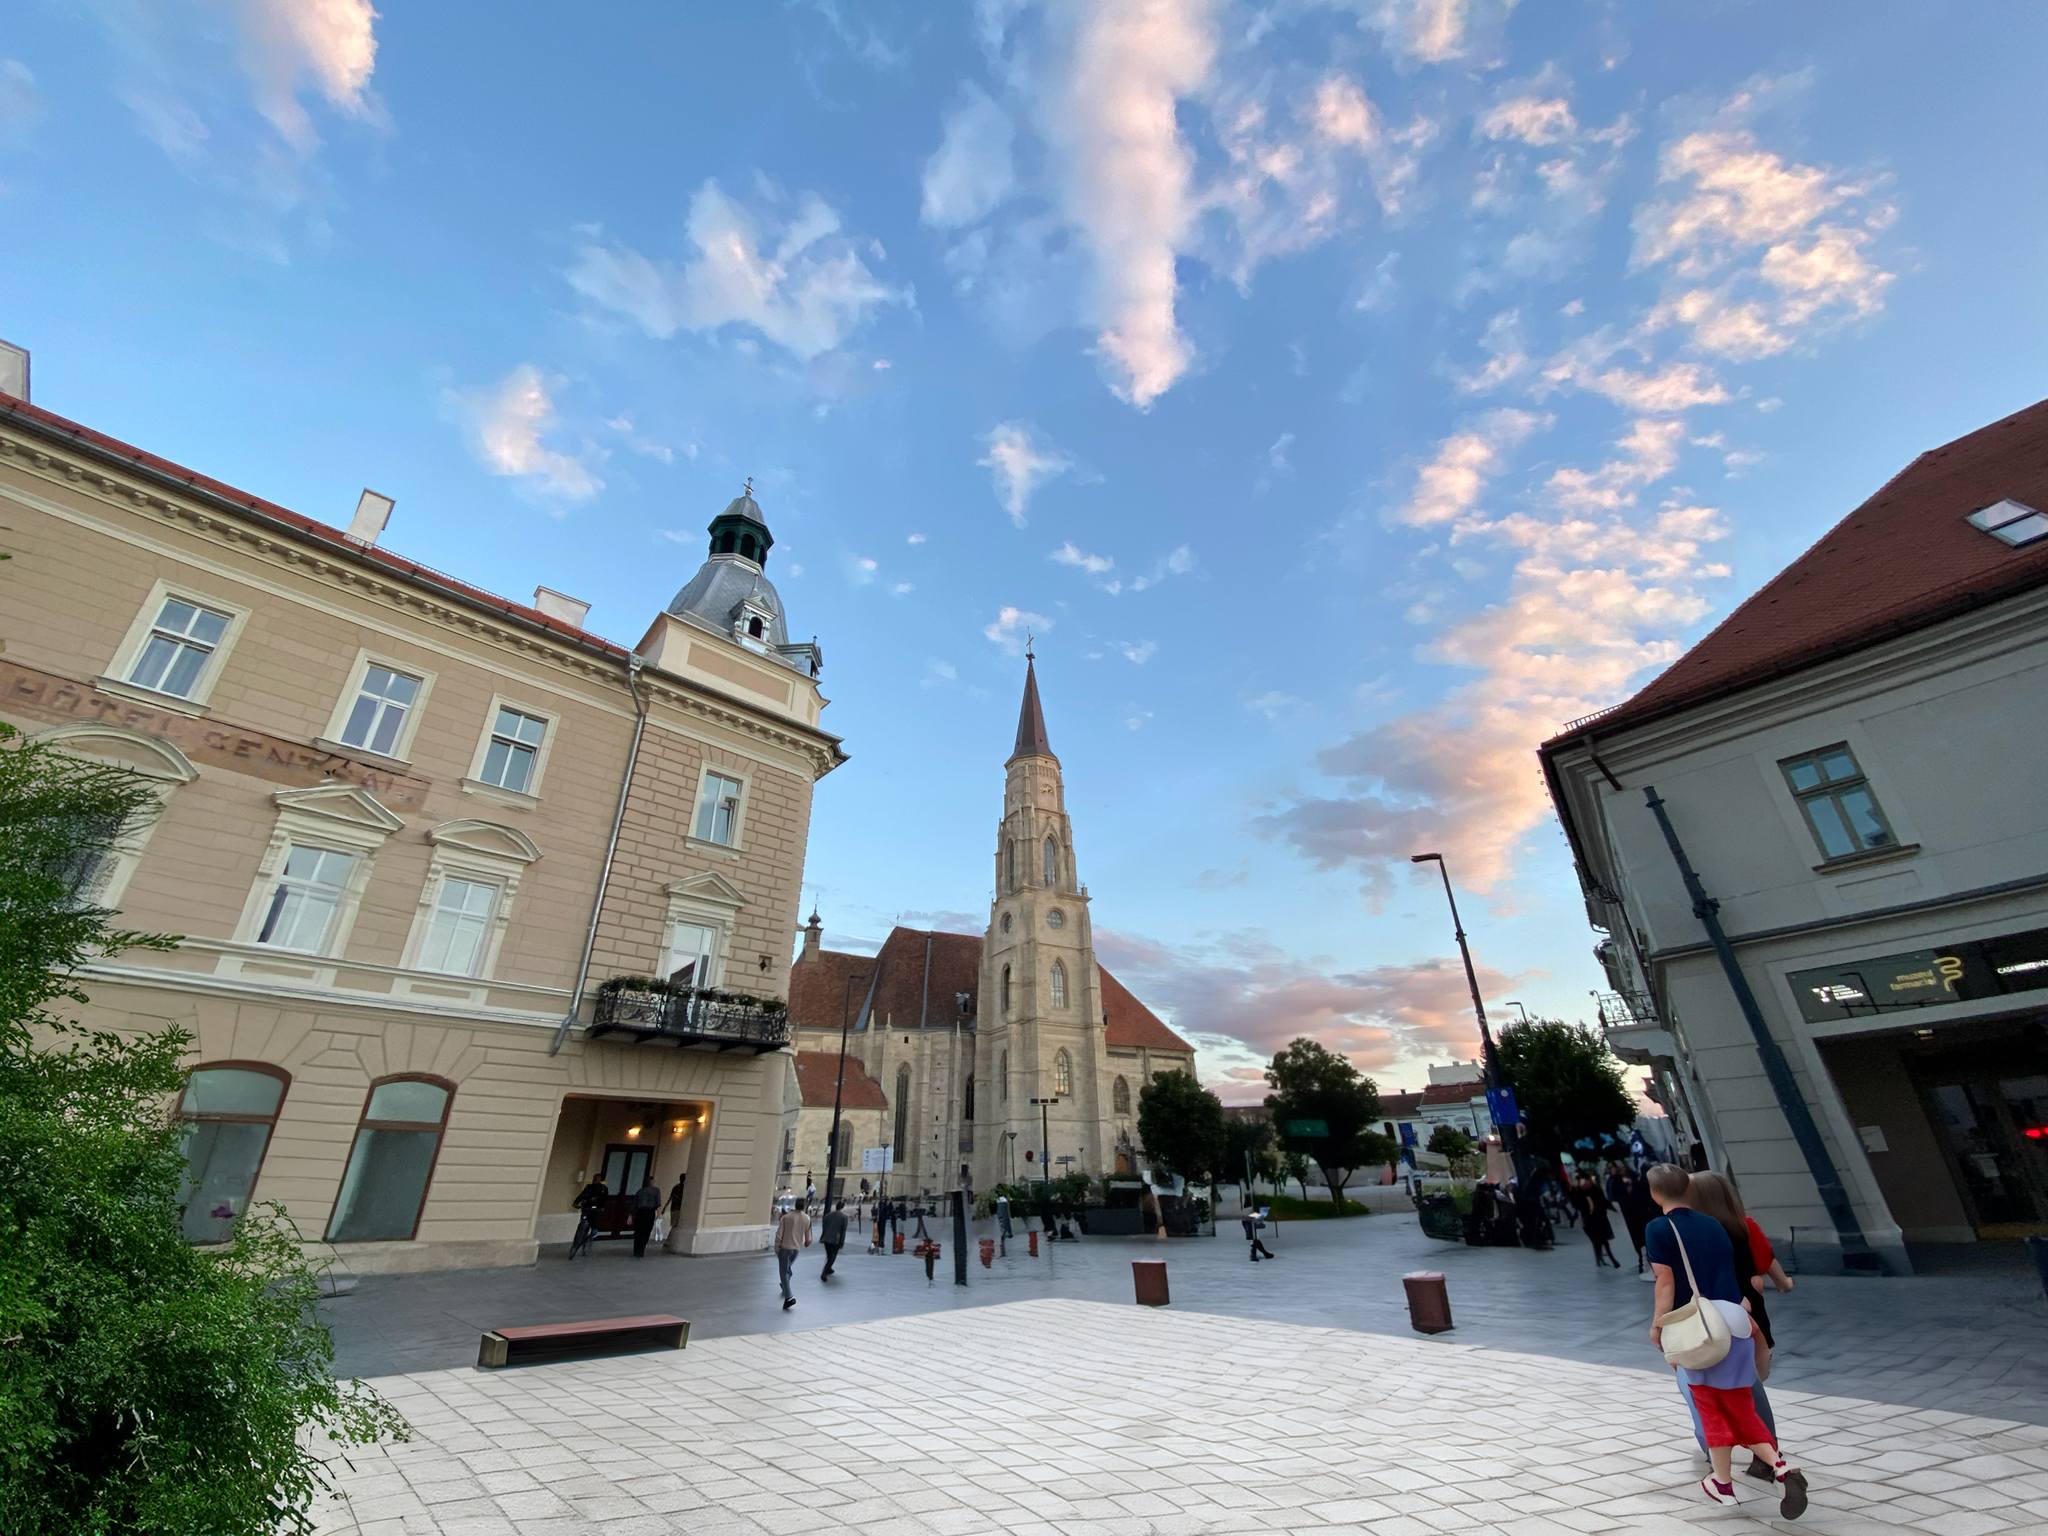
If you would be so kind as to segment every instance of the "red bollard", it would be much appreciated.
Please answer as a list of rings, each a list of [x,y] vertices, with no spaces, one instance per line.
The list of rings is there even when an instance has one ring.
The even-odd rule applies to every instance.
[[[986,1237],[979,1240],[980,1260],[984,1268],[991,1268],[995,1250],[995,1239]]]
[[[901,1255],[904,1251],[905,1245],[904,1234],[900,1231],[896,1231],[893,1235],[893,1242],[892,1253]]]
[[[1029,1256],[1035,1258],[1039,1255],[1039,1233],[1031,1230],[1028,1234]]]

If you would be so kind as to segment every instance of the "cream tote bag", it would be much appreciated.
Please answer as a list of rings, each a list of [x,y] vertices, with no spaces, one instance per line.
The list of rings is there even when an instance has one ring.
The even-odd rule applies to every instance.
[[[1690,1370],[1704,1370],[1718,1364],[1727,1356],[1733,1341],[1729,1323],[1712,1301],[1702,1299],[1677,1222],[1670,1225],[1680,1248],[1681,1259],[1692,1294],[1691,1301],[1658,1317],[1663,1352],[1668,1364]]]

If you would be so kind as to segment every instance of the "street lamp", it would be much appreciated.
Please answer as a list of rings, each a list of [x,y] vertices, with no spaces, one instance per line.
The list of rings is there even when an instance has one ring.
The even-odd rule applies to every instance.
[[[1528,1012],[1524,1004],[1518,1000],[1508,1000],[1506,1005],[1520,1010],[1521,1022],[1525,1024],[1529,1022]]]
[[[846,973],[842,1002],[842,1029],[835,1085],[834,1110],[828,1149],[828,1175],[824,1198],[827,1211],[831,1208],[840,1140],[844,1075],[849,1031],[851,1021],[850,990],[853,977],[850,967]]]
[[[1041,1219],[1043,1224],[1051,1209],[1049,1139],[1049,1107],[1060,1102],[1057,1096],[1031,1098],[1029,1103],[1041,1108],[1041,1146],[1040,1150],[1043,1212]],[[1047,1227],[1048,1234],[1053,1229]]]
[[[1496,1090],[1506,1085],[1496,1048],[1485,1014],[1479,986],[1444,859],[1440,853],[1428,852],[1411,856],[1411,864],[1433,863],[1438,867],[1453,920],[1454,931],[1467,979],[1472,1003],[1481,1037],[1483,1065],[1490,1103]],[[1518,1177],[1522,1174],[1519,1131],[1514,1124],[1500,1125],[1503,1147]]]

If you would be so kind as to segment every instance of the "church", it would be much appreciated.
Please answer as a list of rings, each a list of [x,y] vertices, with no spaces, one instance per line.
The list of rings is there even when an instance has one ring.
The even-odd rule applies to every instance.
[[[894,928],[875,956],[825,950],[819,916],[812,913],[790,981],[801,1106],[783,1159],[796,1189],[811,1175],[824,1187],[835,1091],[841,1100],[840,1166],[846,1188],[858,1187],[865,1150],[880,1145],[893,1151],[890,1193],[916,1193],[1038,1179],[1048,1158],[1053,1174],[1136,1175],[1144,1168],[1136,1117],[1139,1089],[1156,1074],[1194,1070],[1194,1050],[1097,962],[1088,892],[1080,881],[1060,762],[1052,749],[1029,652],[1015,746],[1008,759],[988,927],[982,935]],[[846,1072],[837,1071],[842,1025],[847,1028]]]

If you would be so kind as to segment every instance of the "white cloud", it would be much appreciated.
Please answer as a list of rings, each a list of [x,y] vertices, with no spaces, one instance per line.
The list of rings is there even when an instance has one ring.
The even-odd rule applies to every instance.
[[[1178,100],[1199,90],[1208,80],[1216,46],[1208,0],[1122,0],[1118,4],[1080,6],[1055,83],[1041,104],[1043,129],[1057,170],[1057,190],[1067,217],[1081,233],[1093,258],[1099,348],[1116,395],[1143,409],[1172,387],[1192,363],[1193,350],[1176,322],[1176,257],[1189,237],[1197,208],[1191,189],[1193,154],[1180,137],[1175,113]]]
[[[1010,656],[1022,654],[1027,636],[1046,632],[1054,627],[1054,621],[1046,616],[1011,605],[1005,605],[999,609],[997,617],[983,629],[984,636]]]
[[[998,424],[983,438],[988,452],[976,463],[991,470],[998,499],[1016,526],[1025,526],[1030,500],[1040,486],[1073,468],[1073,460],[1048,441],[1041,438],[1029,424],[1019,421],[1009,421]]]
[[[1276,473],[1291,473],[1293,467],[1288,455],[1296,435],[1291,432],[1282,432],[1269,447],[1267,454],[1268,468]]]
[[[1395,514],[1398,521],[1415,526],[1434,526],[1452,522],[1472,512],[1489,482],[1503,470],[1509,453],[1547,420],[1528,410],[1501,407],[1440,441],[1434,457],[1418,471],[1415,487],[1407,503]]]
[[[677,454],[669,445],[639,433],[631,416],[622,414],[606,421],[605,426],[625,440],[626,446],[634,452],[653,459],[665,465],[673,465]],[[694,460],[699,450],[695,443],[685,444],[683,457]]]
[[[928,687],[939,686],[957,681],[957,669],[952,663],[938,659],[931,659],[927,661],[924,674],[921,680],[921,686]]]
[[[1545,366],[1544,377],[1551,385],[1565,385],[1603,396],[1633,414],[1672,414],[1699,406],[1723,403],[1730,398],[1727,389],[1704,364],[1688,361],[1672,361],[1645,369],[1634,369],[1612,361],[1622,344],[1610,334],[1602,333],[1567,348]]]
[[[1362,0],[1362,20],[1380,31],[1388,48],[1400,62],[1439,64],[1465,58],[1492,46],[1516,0]]]
[[[1155,716],[1153,711],[1130,707],[1125,714],[1124,723],[1127,729],[1135,732],[1144,728]]]
[[[865,586],[874,583],[880,566],[874,557],[850,553],[845,559],[845,572],[849,583],[855,586]]]
[[[1195,569],[1196,561],[1191,545],[1181,544],[1157,559],[1146,573],[1131,580],[1128,588],[1134,592],[1141,592],[1169,578],[1188,574]]]
[[[1049,558],[1056,563],[1078,569],[1092,576],[1102,575],[1114,567],[1113,557],[1083,552],[1072,541],[1067,541],[1051,552]]]
[[[1519,311],[1510,309],[1496,314],[1489,322],[1481,336],[1480,345],[1488,357],[1480,367],[1456,378],[1457,387],[1464,393],[1488,393],[1515,381],[1528,372],[1531,362],[1522,342]]]
[[[1115,642],[1115,647],[1126,660],[1136,665],[1144,665],[1157,653],[1159,646],[1155,640],[1145,640],[1140,642],[1122,641]]]
[[[911,546],[924,545],[927,541],[927,536],[920,532],[914,532],[907,536],[906,543]]]
[[[548,446],[543,440],[554,430],[555,411],[549,383],[532,363],[517,366],[495,388],[450,394],[447,402],[467,427],[473,452],[492,474],[519,479],[548,499],[563,502],[585,501],[602,490],[604,482],[581,456]]]
[[[25,63],[13,58],[0,58],[0,142],[5,142],[33,124],[41,114],[41,99],[34,75]]]
[[[1582,511],[1592,509],[1616,510],[1634,503],[1638,489],[1666,478],[1676,466],[1685,429],[1681,419],[1638,419],[1627,435],[1616,443],[1617,456],[1593,470],[1562,466],[1551,474],[1545,489],[1561,507]]]
[[[1577,135],[1579,127],[1568,100],[1530,95],[1520,95],[1502,101],[1481,115],[1476,130],[1489,139],[1515,139],[1532,146],[1549,146],[1566,142]]]
[[[925,165],[922,181],[921,218],[928,225],[949,230],[983,220],[1007,199],[1015,184],[1013,157],[1014,128],[1007,112],[977,86],[965,86],[959,105],[948,115],[940,145]]]
[[[769,187],[759,209],[744,208],[713,181],[706,181],[691,198],[685,229],[688,251],[678,264],[655,261],[629,247],[592,238],[579,249],[565,276],[572,287],[596,305],[626,319],[655,339],[668,339],[683,331],[709,335],[733,326],[754,333],[806,363],[839,347],[886,306],[912,304],[911,290],[882,282],[867,265],[875,246],[858,244],[842,231],[839,215],[813,192],[790,203]]]
[[[802,577],[805,573],[805,566],[800,563],[791,563],[784,566],[783,570],[785,576],[793,578]]]
[[[910,594],[915,591],[915,584],[907,580],[894,583],[890,589],[890,596],[895,597],[902,597]]]
[[[257,108],[291,147],[305,154],[317,144],[317,135],[299,96],[302,79],[307,78],[334,110],[359,118],[372,116],[376,109],[368,93],[378,50],[373,28],[378,16],[369,0],[240,0],[239,11],[243,65],[253,83]]]
[[[1307,700],[1280,690],[1269,690],[1243,701],[1247,710],[1261,715],[1268,720],[1276,719],[1282,715],[1306,707]]]

